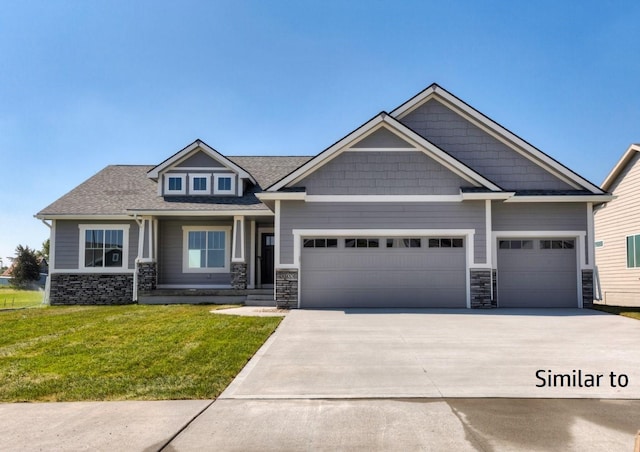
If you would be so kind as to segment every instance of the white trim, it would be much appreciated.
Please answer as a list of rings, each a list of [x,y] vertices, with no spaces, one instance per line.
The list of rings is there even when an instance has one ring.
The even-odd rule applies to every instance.
[[[236,195],[236,180],[235,175],[229,174],[216,173],[214,176],[213,195]],[[231,183],[230,184],[230,190],[222,190],[218,189],[218,182],[220,178],[230,179]]]
[[[595,233],[594,222],[593,207],[593,203],[587,203],[587,241],[586,239],[587,252],[588,264],[595,267]]]
[[[90,268],[78,269],[57,269],[52,271],[50,270],[50,274],[133,274],[137,271],[134,269],[126,269],[109,267],[105,268],[97,268],[95,269]]]
[[[487,117],[436,84],[429,87],[392,111],[391,115],[395,118],[400,119],[430,100],[435,98],[439,102],[460,114],[472,123],[537,165],[542,167],[557,177],[576,188],[582,187],[588,189],[594,193],[603,193],[600,188],[574,173],[562,165],[494,121]]]
[[[515,192],[482,192],[478,193],[470,192],[461,192],[461,196],[463,201],[472,200],[507,200],[511,198],[515,195]]]
[[[262,192],[255,194],[258,199],[263,202],[265,201],[286,200],[305,200],[306,192]]]
[[[421,152],[419,148],[413,147],[397,148],[368,148],[354,147],[350,147],[343,152]]]
[[[49,273],[55,272],[56,252],[56,242],[57,224],[57,220],[52,220],[52,225],[50,230],[49,261]]]
[[[244,178],[248,179],[254,184],[256,184],[255,179],[247,172],[227,158],[200,140],[197,140],[192,143],[181,150],[165,161],[148,172],[147,176],[153,179],[157,179],[162,171],[168,168],[179,164],[189,158],[191,154],[197,152],[198,150],[202,151],[210,157],[219,162],[220,164],[238,174],[240,178]]]
[[[164,195],[185,195],[187,191],[187,173],[168,173],[164,175],[163,181],[164,187]],[[169,182],[171,178],[181,179],[181,190],[171,190],[169,187]]]
[[[144,254],[144,241],[146,229],[146,222],[144,218],[142,218],[139,223],[137,218],[135,220],[138,225],[138,249],[137,253],[136,260],[143,258]]]
[[[298,182],[342,153],[346,151],[349,145],[384,127],[397,136],[420,150],[437,162],[441,164],[460,177],[477,186],[483,186],[495,191],[502,191],[500,188],[484,177],[448,154],[386,113],[381,113],[349,134],[345,137],[270,187],[268,191],[275,191]]]
[[[455,195],[307,195],[304,200],[309,203],[318,202],[327,202],[336,203],[353,202],[351,203],[360,202],[364,203],[371,202],[387,203],[410,202],[463,202],[463,197],[459,194]]]
[[[211,195],[211,174],[207,173],[188,173],[189,185],[189,195]],[[206,181],[206,190],[196,190],[194,186],[196,178],[204,178]]]
[[[243,216],[234,216],[233,222],[234,224],[233,228],[232,251],[232,255],[231,262],[245,263],[245,222]],[[237,229],[241,230],[240,231],[240,243],[238,244],[236,239],[237,235]],[[236,256],[240,250],[239,257]]]
[[[300,307],[301,297],[301,284],[300,280],[301,270],[301,254],[302,250],[301,241],[303,237],[315,236],[328,237],[342,237],[346,236],[361,237],[406,237],[413,236],[417,237],[442,236],[450,237],[461,236],[465,237],[465,253],[466,261],[465,265],[466,293],[466,304],[467,308],[471,308],[470,283],[470,268],[484,268],[474,264],[475,229],[292,229],[294,249],[293,255],[294,263],[291,265],[278,265],[276,269],[294,269],[298,270],[298,307]]]
[[[78,224],[79,234],[78,266],[78,270],[87,273],[126,273],[129,268],[129,240],[130,224]],[[88,230],[123,230],[122,267],[85,267],[85,232]]]
[[[36,218],[42,220],[44,219],[49,220],[61,220],[84,221],[131,221],[132,219],[130,215],[90,215],[60,214],[56,214],[50,215],[44,214],[46,215],[36,215],[35,219]]]
[[[626,151],[611,171],[606,177],[600,186],[604,189],[602,190],[608,191],[611,186],[616,179],[629,162],[636,152],[640,152],[640,144],[632,144]]]
[[[250,220],[250,239],[249,254],[247,260],[250,265],[249,280],[247,288],[250,289],[254,289],[256,281],[256,267],[257,259],[255,258],[256,254],[256,224],[255,220]]]
[[[546,195],[524,196],[514,196],[505,200],[505,202],[512,203],[541,202],[555,202],[553,203],[562,202],[607,202],[613,199],[613,196],[605,194],[601,195],[593,194],[595,195],[552,195],[544,196]]]
[[[280,245],[281,223],[281,200],[275,200],[275,206],[274,213],[275,211],[274,228],[274,246],[275,244],[274,253],[274,270],[281,267],[280,256]],[[276,281],[274,272],[274,283]]]
[[[158,220],[154,218],[152,221],[153,221],[153,252],[154,250],[153,257],[158,256],[158,232],[159,224]]]
[[[232,226],[207,226],[203,225],[199,226],[194,226],[182,225],[183,234],[182,253],[183,253],[182,268],[182,273],[230,273],[231,251],[231,236]],[[209,232],[212,231],[220,231],[225,232],[225,256],[224,267],[215,267],[193,268],[189,266],[189,252],[188,236],[189,232],[199,232],[201,231]]]
[[[243,216],[260,216],[273,217],[274,213],[269,210],[232,210],[224,211],[204,210],[200,211],[186,210],[175,210],[171,211],[153,210],[137,210],[128,210],[133,215],[142,215],[174,217],[220,217],[218,216],[231,217],[240,215]],[[131,220],[131,217],[124,217],[124,219]],[[92,219],[92,217],[88,217],[87,219]],[[68,220],[73,218],[64,218]]]
[[[492,243],[490,239],[492,235],[492,207],[491,200],[485,200],[485,231],[486,251],[486,255],[485,260],[488,268],[493,268],[492,251]]]

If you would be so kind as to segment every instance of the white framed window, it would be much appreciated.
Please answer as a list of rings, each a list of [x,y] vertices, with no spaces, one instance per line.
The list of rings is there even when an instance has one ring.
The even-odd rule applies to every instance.
[[[226,273],[230,272],[231,227],[203,226],[183,226],[183,273]]]
[[[627,267],[628,268],[636,268],[640,267],[640,234],[626,236]]]
[[[165,194],[174,195],[186,194],[186,174],[181,174],[169,173],[164,176],[164,189]]]
[[[211,174],[199,174],[189,174],[190,186],[190,194],[200,194],[207,195],[211,193],[210,183],[211,179]]]
[[[99,272],[120,271],[128,269],[129,238],[129,225],[114,225],[82,224],[78,226],[80,231],[79,258],[79,268],[85,270],[95,270]]]
[[[235,178],[233,174],[214,174],[214,194],[220,195],[223,194],[228,194],[235,195]]]

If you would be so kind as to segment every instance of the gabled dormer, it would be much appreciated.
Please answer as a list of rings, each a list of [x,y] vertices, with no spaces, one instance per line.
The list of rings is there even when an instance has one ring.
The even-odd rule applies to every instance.
[[[255,179],[245,170],[225,157],[202,141],[198,139],[175,154],[148,172],[147,176],[158,183],[158,195],[166,197],[178,196],[183,197],[238,197],[242,196],[249,184],[256,184]]]

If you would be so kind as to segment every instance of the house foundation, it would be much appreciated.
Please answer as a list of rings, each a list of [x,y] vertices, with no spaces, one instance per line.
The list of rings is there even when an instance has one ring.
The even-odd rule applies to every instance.
[[[133,304],[133,274],[89,274],[55,273],[50,275],[50,294],[49,299],[51,305],[112,305]]]

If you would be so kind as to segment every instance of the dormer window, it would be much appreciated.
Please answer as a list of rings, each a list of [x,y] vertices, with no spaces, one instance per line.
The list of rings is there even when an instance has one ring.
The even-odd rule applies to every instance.
[[[214,177],[214,194],[219,195],[227,194],[231,195],[235,195],[235,179],[233,175],[215,174]]]
[[[210,188],[210,184],[211,176],[208,174],[190,174],[189,177],[191,182],[190,189],[190,194],[196,194],[207,195],[211,193]]]
[[[186,182],[185,184],[186,174],[165,174],[165,193],[172,195],[186,194]]]

